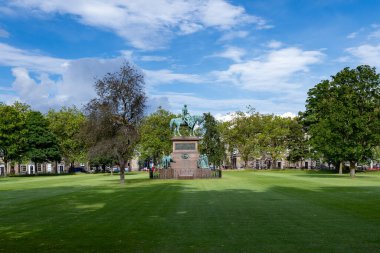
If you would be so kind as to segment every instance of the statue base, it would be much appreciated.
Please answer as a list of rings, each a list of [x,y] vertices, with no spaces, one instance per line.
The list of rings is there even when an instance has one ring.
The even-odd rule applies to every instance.
[[[200,155],[198,150],[199,142],[202,139],[198,137],[172,137],[172,143],[173,151],[171,156],[174,162],[170,162],[170,167],[166,169],[158,169],[152,172],[151,179],[184,179],[207,178],[221,178],[222,175],[220,170],[201,169],[197,167],[198,160]]]
[[[197,162],[199,158],[199,154],[198,147],[200,139],[199,137],[191,137],[187,136],[185,137],[172,137],[172,143],[173,151],[171,155],[174,162],[173,161],[170,165],[173,170],[173,177],[179,179],[191,179],[196,178],[197,172]]]

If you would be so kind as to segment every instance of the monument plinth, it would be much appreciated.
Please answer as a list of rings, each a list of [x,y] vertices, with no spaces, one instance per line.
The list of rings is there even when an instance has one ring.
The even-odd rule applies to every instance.
[[[170,164],[172,169],[174,170],[174,178],[180,178],[187,179],[195,178],[197,174],[197,162],[199,158],[199,154],[198,147],[200,138],[192,136],[177,136],[172,138],[172,145],[173,149],[172,156],[174,162]]]

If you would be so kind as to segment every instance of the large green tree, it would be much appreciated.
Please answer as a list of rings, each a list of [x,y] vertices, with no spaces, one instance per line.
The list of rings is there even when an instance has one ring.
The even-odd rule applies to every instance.
[[[289,123],[289,131],[287,136],[286,145],[288,150],[287,155],[287,159],[292,162],[302,161],[308,158],[318,159],[319,155],[314,153],[309,144],[308,140],[308,136],[302,124],[300,116],[290,120]]]
[[[241,157],[244,162],[244,166],[247,167],[249,159],[253,158],[257,158],[261,157],[262,146],[260,141],[263,130],[263,126],[260,114],[254,111],[254,109],[249,107],[247,113],[241,112],[239,111],[234,114],[232,120],[224,124],[222,135],[223,139],[228,145],[230,153],[236,149],[237,149]]]
[[[308,129],[312,146],[330,160],[339,161],[350,161],[350,176],[355,176],[355,167],[358,162],[365,161],[372,158],[374,147],[379,144],[380,136],[380,79],[375,69],[365,65],[361,65],[354,69],[346,68],[338,73],[329,80],[325,80],[318,84],[308,92],[308,97],[306,103],[306,110],[303,116],[303,122]]]
[[[86,109],[87,122],[84,128],[85,136],[89,150],[90,158],[95,157],[102,157],[110,158],[119,164],[120,168],[120,183],[125,184],[125,167],[134,154],[135,148],[139,138],[139,129],[144,113],[146,100],[146,96],[144,90],[144,77],[141,71],[134,66],[126,62],[116,73],[109,73],[101,79],[96,81],[95,86],[98,96],[87,104]]]
[[[16,102],[15,104],[11,105],[0,104],[0,147],[6,167],[5,174],[7,170],[7,163],[10,161],[15,161],[20,162],[25,154],[28,148],[27,144],[26,133],[26,113],[29,109],[29,107],[25,105]]]
[[[289,133],[289,127],[291,119],[273,115],[262,115],[261,117],[263,129],[259,137],[259,141],[261,148],[262,152],[270,157],[270,168],[272,168],[276,160],[280,160],[280,159],[284,158],[287,152],[287,140]]]
[[[41,163],[51,161],[61,161],[61,154],[56,136],[49,130],[48,125],[48,121],[41,112],[35,111],[29,111],[26,115],[26,125],[25,123],[27,145],[28,149],[26,153],[26,157],[36,164],[37,169],[37,163]]]
[[[289,121],[289,131],[287,137],[287,144],[288,154],[287,159],[292,162],[302,161],[303,160],[309,157],[310,157],[310,151],[307,139],[307,135],[305,130],[302,125],[299,117],[297,117]]]
[[[49,123],[49,129],[54,133],[57,138],[64,160],[68,163],[73,167],[75,162],[84,161],[86,156],[86,151],[85,146],[81,138],[79,133],[81,128],[84,124],[86,119],[83,113],[74,106],[70,107],[63,107],[58,111],[51,109],[47,114],[47,119]]]
[[[141,137],[138,149],[140,153],[140,159],[146,160],[144,159],[152,158],[155,163],[165,154],[166,155],[170,154],[172,150],[172,145],[171,140],[172,134],[171,130],[169,126],[170,120],[177,116],[166,110],[159,108],[155,112],[145,117],[141,125],[140,130]]]
[[[204,114],[205,119],[204,126],[205,132],[201,144],[201,153],[207,154],[209,161],[215,165],[220,166],[223,160],[225,153],[224,145],[222,142],[220,131],[218,125],[218,123],[214,117],[209,113]]]

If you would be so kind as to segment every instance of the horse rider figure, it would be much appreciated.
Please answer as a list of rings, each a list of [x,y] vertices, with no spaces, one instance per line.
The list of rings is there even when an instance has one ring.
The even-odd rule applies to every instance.
[[[188,111],[186,103],[182,109],[182,118],[183,122],[185,122],[188,126],[192,127],[194,123],[192,118],[190,114],[189,115]]]

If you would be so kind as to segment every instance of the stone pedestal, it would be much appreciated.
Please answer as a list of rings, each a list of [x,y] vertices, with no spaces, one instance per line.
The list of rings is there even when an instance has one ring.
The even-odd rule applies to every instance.
[[[199,156],[198,146],[200,138],[198,137],[191,137],[185,136],[187,137],[173,137],[172,139],[173,151],[171,155],[174,162],[170,163],[171,167],[174,171],[174,178],[185,179],[191,179],[197,177],[197,163]]]

